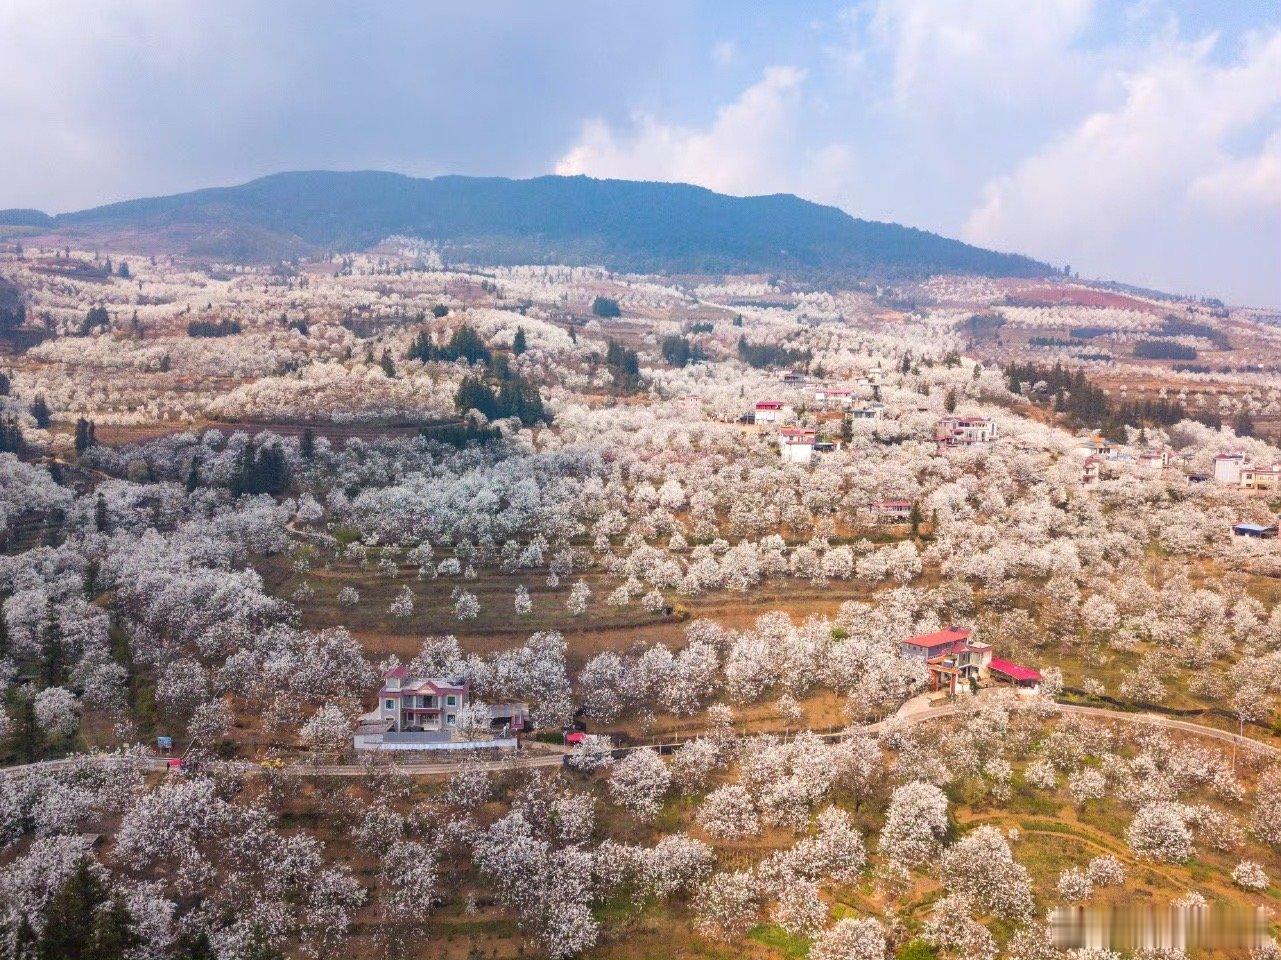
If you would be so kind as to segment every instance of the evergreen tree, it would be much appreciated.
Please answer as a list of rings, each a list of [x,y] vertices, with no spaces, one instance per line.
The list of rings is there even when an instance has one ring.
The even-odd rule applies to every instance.
[[[384,350],[380,361],[380,365],[385,375],[389,378],[395,378],[395,366],[389,351]]]
[[[94,423],[82,417],[76,421],[74,447],[78,456],[83,454],[92,446],[96,444],[95,429]]]
[[[60,486],[65,485],[65,479],[61,464],[56,460],[51,459],[48,464],[48,471],[53,482]]]
[[[23,762],[33,762],[40,758],[43,748],[43,738],[35,712],[33,697],[23,691],[16,698],[11,739],[13,751],[18,759]]]
[[[469,376],[464,378],[455,395],[455,407],[461,413],[465,413],[469,410],[474,409],[485,415],[489,419],[496,419],[498,412],[498,400],[491,388],[481,378]]]
[[[98,532],[107,532],[109,523],[109,519],[107,507],[105,499],[102,493],[98,493],[95,502],[95,527]]]
[[[217,960],[217,955],[213,948],[208,936],[203,930],[194,936],[186,933],[177,939],[174,946],[174,960]]]
[[[313,459],[315,452],[315,434],[311,427],[306,427],[301,436],[299,449],[301,457],[308,460]]]
[[[445,317],[449,312],[448,307],[442,304],[436,304],[432,309],[432,314],[434,318],[439,319]]]
[[[25,445],[23,434],[21,428],[14,417],[11,416],[0,420],[0,453],[7,453],[20,454],[24,451]]]
[[[195,492],[200,485],[200,456],[193,456],[189,468],[185,483],[185,489],[188,494]]]
[[[949,389],[944,400],[944,408],[947,413],[952,413],[955,411],[957,404],[957,396],[954,389]]]
[[[41,429],[48,429],[51,423],[51,414],[43,395],[38,395],[31,404],[29,410],[37,425]]]
[[[118,276],[124,279],[131,279],[131,271],[127,261],[122,260],[119,265],[117,272]]]
[[[512,347],[512,351],[514,355],[518,356],[524,353],[527,349],[526,335],[523,328],[519,326],[513,338]]]
[[[123,903],[109,898],[104,884],[92,868],[88,857],[82,857],[72,874],[44,908],[42,931],[36,945],[36,957],[40,960],[123,960],[128,953],[143,942],[134,929],[134,921]]]
[[[2,371],[0,371],[0,396],[8,396],[11,388],[11,382],[8,376]]]
[[[1252,415],[1249,410],[1243,407],[1237,414],[1234,420],[1234,431],[1238,437],[1251,437],[1255,436],[1255,423]]]
[[[436,359],[436,350],[430,335],[427,331],[420,331],[411,345],[407,353],[407,359],[416,359],[425,363]]]

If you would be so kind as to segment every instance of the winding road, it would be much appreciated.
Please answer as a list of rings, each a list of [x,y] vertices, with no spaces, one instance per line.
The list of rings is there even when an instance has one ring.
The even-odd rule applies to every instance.
[[[289,775],[313,778],[332,777],[362,777],[374,772],[391,772],[413,776],[447,776],[466,770],[500,771],[559,767],[564,763],[565,752],[551,748],[548,753],[533,747],[528,752],[495,760],[442,762],[319,764],[301,762],[288,764],[275,770]],[[1054,706],[1058,713],[1092,717],[1102,720],[1151,725],[1170,731],[1204,737],[1253,751],[1274,760],[1281,760],[1281,749],[1248,737],[1211,727],[1150,713],[1135,713],[1109,709],[1059,703]],[[864,733],[878,733],[892,726],[913,726],[929,721],[962,715],[968,711],[969,704],[955,703],[933,708],[923,695],[906,702],[892,718],[854,729]],[[0,768],[0,776],[71,768],[82,759],[73,757]],[[249,774],[270,772],[271,768],[248,762],[219,762],[217,767]],[[676,748],[681,742],[636,745],[619,749]],[[165,770],[168,762],[161,757],[148,762],[150,769]],[[845,731],[818,735],[825,739],[839,739],[850,734]]]

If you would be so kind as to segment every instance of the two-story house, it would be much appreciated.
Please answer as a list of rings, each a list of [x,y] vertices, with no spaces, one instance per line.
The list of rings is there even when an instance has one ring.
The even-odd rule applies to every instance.
[[[469,687],[466,681],[448,678],[412,677],[406,665],[400,665],[387,673],[379,693],[379,715],[384,721],[391,720],[390,730],[396,732],[448,731],[456,726],[459,712],[469,703]]]

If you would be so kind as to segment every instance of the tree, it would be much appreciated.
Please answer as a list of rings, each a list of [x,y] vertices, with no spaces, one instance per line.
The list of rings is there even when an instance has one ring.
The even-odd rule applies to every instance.
[[[896,788],[892,795],[879,841],[882,854],[908,868],[922,867],[935,856],[948,825],[948,800],[938,787],[922,781],[915,781]]]
[[[877,920],[870,918],[846,918],[840,920],[832,927],[817,934],[809,953],[810,960],[885,960],[888,954],[886,931]]]
[[[299,450],[300,456],[304,459],[311,460],[315,454],[315,434],[311,427],[306,427],[303,432],[300,439]]]
[[[646,821],[653,820],[661,810],[663,798],[670,786],[671,774],[665,763],[656,751],[645,748],[631,751],[619,762],[615,764],[609,780],[609,792],[614,802],[628,809],[639,819]]]
[[[599,317],[606,318],[616,318],[621,316],[621,311],[619,303],[617,299],[600,296],[596,296],[592,303],[591,308],[593,314]]]
[[[100,491],[96,497],[95,502],[94,515],[95,529],[99,532],[103,533],[108,532],[109,522],[109,516],[105,497]]]
[[[449,314],[449,308],[443,304],[435,304],[432,309],[432,316],[437,319],[440,319]]]
[[[41,429],[48,429],[51,423],[51,413],[43,395],[38,395],[31,404],[29,409],[31,416],[35,419],[37,427]]]
[[[184,485],[185,489],[188,494],[194,493],[200,487],[200,458],[198,454],[192,458]]]
[[[132,917],[123,904],[117,900],[108,898],[100,870],[86,857],[82,857],[71,874],[44,908],[41,933],[36,946],[36,956],[41,960],[68,960],[73,957],[88,960],[124,960],[127,954],[143,942],[135,931]]]
[[[82,455],[92,446],[96,445],[95,428],[94,423],[82,417],[77,420],[75,428],[74,448],[78,456]]]
[[[1237,436],[1242,438],[1255,436],[1256,430],[1254,419],[1249,409],[1243,406],[1237,413],[1234,419],[1234,430]]]
[[[117,273],[120,278],[127,279],[131,279],[131,270],[127,261],[123,260],[118,265]]]
[[[395,377],[396,372],[394,362],[389,350],[384,350],[380,361],[380,365],[383,372],[389,379]]]
[[[957,404],[957,395],[955,389],[949,389],[945,396],[944,403],[944,409],[949,414],[955,411]]]
[[[523,327],[518,327],[513,339],[512,346],[512,351],[514,355],[518,356],[523,354],[527,349],[527,344],[526,335]]]

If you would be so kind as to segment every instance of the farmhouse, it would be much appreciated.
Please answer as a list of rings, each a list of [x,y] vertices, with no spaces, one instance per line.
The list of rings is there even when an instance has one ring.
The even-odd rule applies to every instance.
[[[1031,692],[1038,690],[1041,677],[1039,671],[1003,660],[994,659],[992,645],[973,640],[971,629],[950,626],[939,631],[914,637],[901,643],[901,654],[924,661],[928,670],[930,690],[946,690],[950,696],[969,692],[975,686],[985,681],[1007,684]]]
[[[459,736],[460,716],[471,704],[469,683],[458,678],[412,676],[406,666],[401,665],[385,673],[376,709],[362,717],[353,739],[356,751],[444,751],[517,748],[516,734],[529,729],[531,716],[525,703],[509,703],[486,706],[490,734],[470,729],[465,737]]]
[[[941,447],[975,446],[985,444],[996,437],[995,423],[989,417],[975,417],[947,416],[939,421],[935,431],[935,442]]]
[[[754,410],[754,422],[759,424],[764,423],[779,423],[791,418],[792,408],[781,401],[766,400],[756,402]]]
[[[832,387],[818,387],[815,392],[815,399],[817,403],[826,405],[830,407],[849,407],[855,399],[854,391],[848,388]]]
[[[422,678],[410,677],[407,666],[401,665],[385,674],[383,686],[379,693],[379,716],[391,724],[390,731],[402,732],[447,731],[456,725],[459,711],[468,705],[470,690],[466,681],[444,678]]]
[[[1233,485],[1239,485],[1242,465],[1245,461],[1245,455],[1241,453],[1225,453],[1217,454],[1214,463],[1213,478],[1217,482]]]
[[[1266,467],[1260,467],[1243,463],[1240,468],[1239,475],[1239,486],[1241,490],[1258,491],[1269,491],[1281,488],[1281,464],[1274,463]]]
[[[1244,522],[1233,525],[1232,532],[1235,537],[1257,539],[1269,539],[1276,538],[1278,534],[1278,524],[1267,525]]]
[[[896,499],[874,501],[872,505],[872,511],[875,517],[883,522],[889,522],[894,523],[910,521],[912,510],[912,505],[911,501]]]
[[[871,402],[849,410],[850,419],[856,421],[867,421],[878,422],[884,419],[886,412],[886,404],[879,402]]]
[[[1085,458],[1082,465],[1082,469],[1081,484],[1087,487],[1096,485],[1100,479],[1100,468],[1101,462],[1099,457],[1094,454]]]
[[[778,434],[778,442],[781,456],[784,462],[804,464],[809,464],[812,460],[818,446],[816,431],[804,428],[782,428]]]

